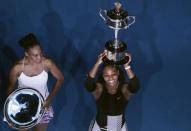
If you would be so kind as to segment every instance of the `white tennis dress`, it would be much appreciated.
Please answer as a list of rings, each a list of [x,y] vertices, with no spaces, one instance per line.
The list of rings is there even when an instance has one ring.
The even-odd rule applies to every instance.
[[[19,87],[17,88],[26,88],[26,87],[35,89],[41,93],[41,94],[44,98],[45,100],[49,94],[48,87],[47,89],[48,74],[44,69],[44,64],[41,66],[43,66],[43,70],[40,74],[33,76],[28,76],[22,72],[18,78],[18,85]],[[23,72],[24,70],[24,64],[25,58],[23,61]]]

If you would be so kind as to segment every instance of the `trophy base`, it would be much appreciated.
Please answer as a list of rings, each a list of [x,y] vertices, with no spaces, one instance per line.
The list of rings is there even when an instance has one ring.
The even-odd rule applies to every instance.
[[[104,57],[103,60],[104,63],[109,64],[122,65],[128,63],[129,59],[129,57],[125,57],[125,58],[118,61],[111,60],[106,57]]]

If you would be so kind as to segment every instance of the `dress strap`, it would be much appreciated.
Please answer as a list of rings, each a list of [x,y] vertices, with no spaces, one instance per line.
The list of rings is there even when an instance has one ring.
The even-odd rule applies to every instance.
[[[44,72],[45,70],[44,59],[42,59],[42,64]]]
[[[25,57],[24,57],[22,65],[22,72],[24,72],[24,69]]]

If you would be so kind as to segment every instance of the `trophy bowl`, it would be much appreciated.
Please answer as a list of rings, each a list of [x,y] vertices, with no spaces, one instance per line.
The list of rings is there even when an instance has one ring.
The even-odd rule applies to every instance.
[[[119,40],[110,40],[108,41],[107,41],[105,45],[106,53],[106,57],[103,58],[103,61],[106,63],[111,64],[122,65],[128,62],[129,60],[129,56],[127,56],[125,55],[127,47],[125,43],[123,41]]]
[[[115,8],[110,10],[102,10],[102,8],[99,12],[99,14],[104,21],[105,21],[109,28],[116,30],[125,29],[126,29],[132,25],[133,23],[134,25],[135,20],[135,16],[128,16],[128,12],[126,10],[122,9],[121,4],[118,2],[115,3]]]
[[[114,9],[107,11],[107,17],[108,15],[107,20],[107,22],[106,22],[109,27],[115,30],[118,30],[123,28],[127,28],[128,24],[128,15],[127,11],[120,9],[122,10],[117,11]]]

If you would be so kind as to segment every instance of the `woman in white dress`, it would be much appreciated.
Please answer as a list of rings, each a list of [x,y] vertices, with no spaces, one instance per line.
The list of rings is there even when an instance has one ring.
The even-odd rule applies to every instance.
[[[9,83],[8,88],[8,95],[14,91],[15,89],[16,84],[18,81],[18,88],[23,88],[28,87],[33,88],[39,91],[44,98],[45,102],[44,106],[46,111],[45,112],[42,118],[38,124],[32,128],[35,131],[46,131],[48,124],[53,117],[53,110],[51,106],[50,105],[51,101],[63,83],[64,77],[62,73],[52,60],[47,58],[44,56],[39,42],[35,36],[34,34],[30,33],[22,38],[19,42],[20,46],[24,48],[25,52],[24,57],[15,64],[10,71]],[[48,76],[48,72],[50,72],[56,80],[54,85],[53,86],[51,91],[49,93],[47,86]]]

